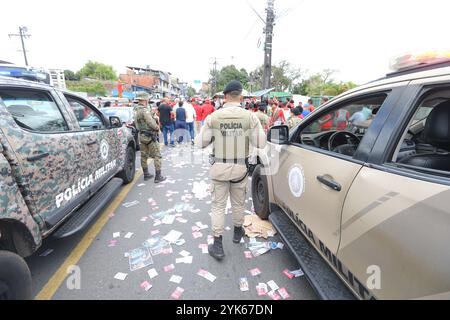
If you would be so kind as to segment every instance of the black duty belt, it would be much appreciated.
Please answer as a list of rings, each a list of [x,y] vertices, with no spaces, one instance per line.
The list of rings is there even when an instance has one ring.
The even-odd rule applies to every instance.
[[[216,158],[215,160],[216,162],[233,164],[239,164],[246,165],[246,159],[220,159]]]

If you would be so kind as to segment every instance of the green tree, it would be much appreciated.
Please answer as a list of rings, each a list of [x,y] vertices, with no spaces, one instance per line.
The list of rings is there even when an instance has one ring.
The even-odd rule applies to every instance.
[[[80,79],[87,78],[91,78],[101,80],[117,80],[117,75],[112,66],[97,62],[92,61],[88,61],[83,67],[82,69],[78,71],[77,75],[78,75]]]
[[[107,91],[103,83],[98,81],[66,81],[67,88],[72,91],[79,92],[85,92],[89,94],[95,95],[106,96],[108,92]]]
[[[217,82],[215,87],[216,91],[220,91],[224,89],[227,83],[233,80],[237,80],[241,82],[244,88],[244,89],[248,89],[249,74],[247,72],[243,67],[239,71],[234,65],[230,65],[224,67],[215,75],[213,70],[210,71],[210,82],[212,89],[214,86],[214,82],[217,78]]]
[[[191,86],[190,85],[187,89],[187,94],[189,97],[193,97],[196,93],[196,90]]]
[[[293,66],[288,62],[283,60],[276,65],[272,66],[270,86],[276,89],[274,90],[283,92],[289,90],[293,90],[297,81],[303,77],[304,72],[300,69]],[[253,87],[251,91],[262,90],[263,74],[263,66],[260,66],[255,70],[250,73],[250,78]]]
[[[79,81],[80,79],[78,75],[74,72],[70,70],[64,70],[64,74],[66,82],[67,81]]]

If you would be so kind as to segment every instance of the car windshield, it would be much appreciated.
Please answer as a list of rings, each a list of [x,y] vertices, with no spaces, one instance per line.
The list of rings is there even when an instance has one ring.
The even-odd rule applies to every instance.
[[[102,113],[106,115],[108,117],[112,116],[116,116],[120,118],[122,122],[127,122],[131,120],[132,120],[132,109],[128,108],[105,108],[101,109]]]

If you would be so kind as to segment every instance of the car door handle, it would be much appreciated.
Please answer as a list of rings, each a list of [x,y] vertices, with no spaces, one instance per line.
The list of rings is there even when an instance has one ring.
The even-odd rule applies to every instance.
[[[332,180],[330,180],[323,176],[317,176],[317,180],[321,183],[329,187],[334,190],[340,192],[342,188],[340,184]]]
[[[97,143],[97,140],[91,140],[93,141],[88,141],[86,144],[89,146],[93,145]]]
[[[40,153],[36,155],[27,157],[27,160],[30,161],[36,161],[44,158],[49,156],[49,153],[47,152],[45,153]]]

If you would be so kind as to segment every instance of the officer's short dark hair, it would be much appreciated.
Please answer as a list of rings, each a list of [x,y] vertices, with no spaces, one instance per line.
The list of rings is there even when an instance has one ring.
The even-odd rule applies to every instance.
[[[229,95],[235,98],[241,95],[242,95],[242,91],[240,90],[234,90],[236,91],[232,91],[226,94]]]
[[[266,110],[266,106],[264,105],[259,105],[259,111],[265,112]]]

